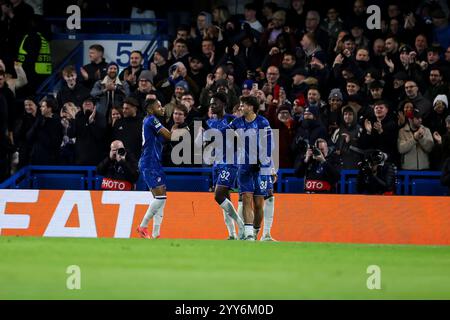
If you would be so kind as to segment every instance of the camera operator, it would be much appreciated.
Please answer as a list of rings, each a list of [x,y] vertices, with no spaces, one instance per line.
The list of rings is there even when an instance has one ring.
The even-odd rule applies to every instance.
[[[336,183],[338,182],[340,175],[336,158],[332,153],[330,154],[326,140],[320,138],[316,140],[313,146],[308,146],[305,156],[298,161],[295,165],[295,176],[304,177],[304,189],[306,193],[336,193]]]
[[[134,184],[137,180],[139,175],[136,159],[130,154],[127,153],[122,141],[116,140],[111,143],[109,156],[102,161],[97,167],[97,174],[104,176],[101,189],[106,190],[130,191],[134,189]]]
[[[358,164],[359,168],[357,179],[357,192],[360,194],[394,195],[396,176],[396,165],[386,161],[388,157],[386,154],[379,150],[364,151],[363,160]]]

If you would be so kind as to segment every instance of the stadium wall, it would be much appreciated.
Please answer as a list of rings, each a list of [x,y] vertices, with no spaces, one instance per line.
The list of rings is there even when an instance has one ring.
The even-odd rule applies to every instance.
[[[450,197],[414,197],[382,196],[277,194],[275,199],[275,217],[272,234],[276,239],[284,241],[350,243],[389,244],[442,245],[450,245]],[[140,222],[152,200],[151,193],[145,192],[15,190],[0,190],[0,235],[9,236],[68,237],[108,237],[121,238],[138,237],[134,229]],[[186,193],[170,192],[168,196],[161,233],[163,238],[225,239],[227,235],[221,210],[216,204],[212,193]],[[237,195],[233,194],[233,201],[237,207]]]

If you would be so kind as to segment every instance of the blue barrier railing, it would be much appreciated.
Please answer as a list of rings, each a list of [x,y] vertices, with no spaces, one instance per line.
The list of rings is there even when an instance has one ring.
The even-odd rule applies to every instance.
[[[63,189],[96,190],[100,189],[102,177],[96,174],[96,167],[90,166],[28,166],[23,168],[7,180],[0,184],[0,189],[39,189],[43,188],[50,189]],[[426,171],[398,171],[396,195],[447,195],[448,189],[440,185],[440,172]],[[212,186],[212,173],[209,167],[196,168],[176,167],[164,167],[167,178],[168,189],[172,191],[208,191]],[[303,193],[303,179],[295,177],[293,169],[280,169],[278,173],[278,180],[274,190],[279,193]],[[356,194],[356,170],[342,170],[337,191],[342,194]],[[146,190],[145,183],[140,176],[136,190]]]

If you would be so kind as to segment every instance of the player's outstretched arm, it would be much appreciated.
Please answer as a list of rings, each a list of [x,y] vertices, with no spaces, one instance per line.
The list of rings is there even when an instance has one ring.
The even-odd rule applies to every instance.
[[[158,135],[159,134],[163,136],[165,140],[170,141],[174,132],[174,131],[178,129],[178,125],[176,124],[174,124],[171,129],[170,132],[167,128],[163,127],[158,131]]]

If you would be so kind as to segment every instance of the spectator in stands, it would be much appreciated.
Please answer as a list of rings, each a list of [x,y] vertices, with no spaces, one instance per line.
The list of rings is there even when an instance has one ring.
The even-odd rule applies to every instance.
[[[384,57],[385,49],[385,43],[383,39],[379,38],[378,38],[373,41],[372,52],[371,57],[372,65],[379,70],[383,69],[384,64],[385,56]]]
[[[158,87],[164,83],[168,77],[169,65],[168,61],[169,57],[169,51],[164,47],[160,47],[155,50],[153,57],[153,61],[149,65],[149,69],[150,69],[155,87]]]
[[[269,99],[268,109],[266,114],[266,118],[268,119],[272,129],[277,129],[279,137],[279,164],[280,168],[292,168],[293,164],[293,156],[291,153],[291,146],[295,133],[295,122],[291,115],[291,111],[289,105],[283,104],[282,100],[277,101]]]
[[[0,52],[4,52],[4,58],[7,65],[10,62],[14,61],[20,44],[24,37],[30,31],[30,25],[34,12],[33,8],[23,0],[14,0],[10,1],[2,1],[1,6],[0,26],[5,39],[3,45],[5,46]]]
[[[186,121],[188,114],[188,108],[184,104],[180,104],[175,106],[171,118],[168,122],[168,128],[174,128],[181,129],[177,134],[173,141],[171,141],[164,146],[163,153],[163,164],[167,166],[176,166],[183,165],[190,166],[194,163],[193,158],[194,155],[191,151],[191,157],[185,159],[186,155],[182,152],[177,153],[176,155],[186,160],[187,163],[173,163],[172,150],[180,143],[178,139],[189,139],[191,142],[191,146],[193,146],[194,140],[194,135],[189,133],[193,132],[189,127],[189,125]]]
[[[10,90],[16,95],[16,90],[23,88],[26,84],[27,86],[28,82],[25,71],[24,70],[21,63],[17,62],[18,61],[14,62],[14,70],[16,74],[17,78],[14,78],[12,74],[7,73],[5,63],[0,59],[0,73],[1,71],[5,72],[6,83],[7,83]]]
[[[320,15],[316,10],[312,10],[307,13],[305,24],[305,27],[302,34],[310,33],[314,34],[314,38],[315,38],[317,43],[320,47],[320,48],[324,50],[328,50],[329,44],[329,37],[327,32],[321,28],[320,23]]]
[[[207,74],[205,64],[206,66],[208,62],[205,61],[200,54],[195,54],[190,57],[189,61],[188,76],[197,84],[199,88],[201,88],[205,87],[206,83],[206,78]]]
[[[432,107],[431,102],[423,96],[420,92],[416,82],[410,80],[405,83],[405,92],[407,97],[413,102],[415,107],[420,111],[423,118],[426,119],[429,115],[431,111]]]
[[[267,28],[266,28],[261,36],[260,42],[260,46],[265,50],[270,50],[271,47],[275,45],[277,37],[284,31],[284,27],[286,22],[286,15],[285,11],[279,10],[274,13],[272,19],[268,24]]]
[[[306,103],[305,99],[303,95],[300,95],[296,100],[295,98],[292,108],[292,116],[296,124],[303,120],[303,114],[306,107]]]
[[[6,75],[4,71],[0,71],[0,94],[5,100],[6,112],[6,116],[1,120],[5,120],[7,123],[7,135],[12,138],[12,133],[14,129],[15,121],[16,117],[15,104],[15,98],[14,94],[6,81]]]
[[[432,169],[437,170],[441,170],[446,159],[450,157],[450,114],[445,118],[446,131],[443,135],[438,132],[433,132],[434,147],[430,156],[431,163]]]
[[[433,40],[439,43],[441,47],[447,48],[450,44],[450,27],[448,21],[448,16],[443,12],[441,8],[436,8],[431,14],[433,25],[434,26],[433,31]]]
[[[291,148],[293,152],[297,157],[295,161],[298,162],[298,157],[304,155],[307,150],[308,146],[315,142],[318,138],[327,139],[327,134],[326,129],[320,120],[319,110],[317,106],[308,106],[305,110],[303,114],[303,120],[297,125],[295,137],[292,144]]]
[[[276,3],[272,2],[265,2],[262,7],[261,12],[261,19],[260,21],[264,27],[265,28],[272,19],[275,12],[278,11],[278,6]]]
[[[61,165],[73,165],[75,160],[75,138],[70,138],[68,134],[70,128],[74,126],[75,121],[75,117],[79,109],[75,104],[71,102],[66,102],[61,109],[60,114],[61,123],[63,128],[63,137],[61,146],[60,150],[59,163]]]
[[[321,121],[325,126],[330,137],[334,132],[339,128],[342,118],[342,112],[341,108],[343,104],[343,97],[342,93],[339,88],[331,89],[328,99],[328,104],[321,108]],[[357,120],[357,116],[355,113],[355,121]]]
[[[101,189],[106,190],[127,191],[134,190],[134,185],[138,179],[139,175],[137,161],[133,155],[129,153],[121,140],[116,140],[111,143],[110,148],[109,156],[105,158],[102,162],[97,165],[97,173],[103,177]]]
[[[129,90],[132,92],[136,90],[138,86],[138,80],[140,75],[143,70],[143,61],[144,59],[141,51],[137,50],[133,50],[130,55],[130,65],[123,70],[119,75],[119,80],[128,82]]]
[[[63,135],[63,128],[61,124],[61,121],[57,113],[58,111],[58,107],[56,99],[49,97],[42,99],[40,107],[41,116],[37,117],[36,121],[33,123],[33,127],[27,132],[27,141],[32,145],[31,154],[31,159],[30,163],[36,165],[57,165],[59,160],[59,153]]]
[[[123,111],[122,106],[114,106],[111,110],[111,112],[108,119],[108,125],[109,127],[113,127],[116,122],[117,121],[122,118],[123,118]]]
[[[296,99],[300,96],[305,96],[308,89],[308,86],[305,81],[308,76],[308,71],[304,68],[296,68],[291,74],[291,87],[289,91],[288,89],[289,95],[288,93],[288,98],[290,101],[294,101]]]
[[[358,154],[349,149],[351,146],[355,147],[359,147],[359,139],[363,129],[357,122],[357,114],[351,106],[346,106],[341,109],[343,121],[339,128],[332,134],[331,140],[335,146],[335,155],[340,158],[340,169],[356,169],[360,158]]]
[[[98,101],[96,107],[97,118],[103,117],[105,121],[104,124],[106,124],[106,120],[111,108],[114,106],[122,104],[125,97],[129,95],[129,87],[127,82],[125,81],[122,82],[118,77],[118,66],[115,62],[111,62],[108,66],[107,70],[107,74],[102,80],[98,80],[95,84],[91,92],[91,96]]]
[[[228,7],[224,5],[218,5],[213,8],[212,14],[212,18],[214,25],[215,25],[224,30],[227,22],[231,16]]]
[[[163,103],[165,102],[165,98],[163,94],[155,88],[153,84],[154,83],[153,72],[145,70],[140,73],[138,80],[138,88],[134,92],[129,95],[137,100],[139,104],[138,108],[138,112],[141,116],[145,116],[144,108],[145,100],[150,99],[157,99]]]
[[[414,45],[414,50],[416,51],[417,55],[417,60],[420,62],[424,61],[427,59],[427,55],[428,41],[426,35],[421,33],[422,34],[418,34],[415,38]]]
[[[336,158],[334,154],[330,152],[326,140],[320,138],[315,141],[313,145],[308,146],[306,153],[300,157],[297,157],[298,159],[295,164],[295,176],[304,177],[304,187],[305,193],[316,193],[320,194],[329,193],[335,193],[338,180],[340,176]]]
[[[406,99],[400,103],[400,106],[398,112],[398,127],[400,128],[404,127],[407,123],[407,120],[413,118],[413,113],[415,108],[413,103],[408,99]]]
[[[364,129],[361,136],[360,143],[362,149],[378,149],[387,154],[389,162],[395,163],[398,158],[397,144],[398,132],[397,122],[388,116],[389,106],[384,101],[380,100],[374,104],[374,114],[375,118],[373,119],[366,118],[364,121]]]
[[[312,33],[305,33],[302,38],[301,43],[300,41],[302,51],[297,51],[297,54],[299,66],[303,67],[308,68],[315,58],[321,61],[326,61],[325,57],[325,53],[322,48],[317,41],[316,36]]]
[[[261,33],[264,31],[264,27],[262,25],[257,19],[256,14],[257,16],[257,9],[255,4],[253,3],[247,3],[245,6],[244,11],[244,15],[245,19],[242,24],[248,24],[253,29],[259,33]]]
[[[170,59],[172,63],[181,62],[185,65],[188,65],[189,60],[188,59],[190,54],[188,46],[187,41],[181,38],[180,39],[176,39],[174,45],[173,49],[171,53],[172,58]]]
[[[184,122],[188,125],[192,132],[193,132],[194,127],[194,123],[192,123],[196,120],[201,120],[202,116],[200,112],[198,110],[194,96],[191,93],[187,92],[182,95],[181,101],[181,105],[182,105],[186,107],[186,111]],[[171,123],[169,121],[168,127],[171,127]],[[174,117],[171,118],[174,119]]]
[[[395,67],[396,70],[405,72],[408,76],[408,79],[412,80],[419,84],[423,82],[422,76],[422,72],[419,65],[416,62],[417,54],[409,45],[405,45],[400,47],[399,52],[399,56],[401,64]]]
[[[170,66],[169,71],[169,75],[168,82],[162,85],[167,87],[160,90],[164,90],[163,94],[165,95],[165,101],[169,101],[174,93],[175,87],[178,83],[178,82],[183,81],[187,83],[188,89],[191,92],[196,96],[201,92],[197,84],[189,77],[186,66],[182,62],[178,62]]]
[[[214,75],[209,73],[206,80],[206,86],[202,90],[200,96],[200,105],[199,109],[200,113],[205,114],[207,109],[209,106],[211,97],[218,92],[223,92],[227,97],[227,103],[226,112],[229,113],[232,111],[233,106],[237,104],[239,100],[233,85],[230,89],[228,80],[228,76],[225,71],[223,67],[218,67]]]
[[[400,129],[398,139],[398,150],[402,156],[401,163],[401,168],[404,170],[426,170],[430,168],[429,154],[432,150],[434,142],[430,130],[422,125],[422,116],[420,110],[414,109],[413,119],[409,119],[404,127]]]
[[[359,164],[359,170],[357,178],[357,191],[359,194],[386,195],[393,195],[395,192],[396,174],[396,166],[392,163],[388,161],[388,155],[378,150],[371,150],[371,152],[368,151]]]
[[[95,83],[99,80],[104,79],[107,74],[108,64],[104,58],[104,47],[98,44],[94,44],[89,47],[89,57],[90,63],[84,66],[80,70],[81,74],[84,80],[84,84],[88,89],[92,89]]]
[[[220,59],[221,58],[219,53],[217,52],[215,43],[214,42],[211,38],[204,38],[201,42],[201,52],[202,56],[205,61],[208,61],[207,65],[205,66],[207,70],[212,70],[217,66]]]
[[[95,100],[92,96],[85,99],[82,105],[82,110],[76,114],[74,127],[70,127],[68,134],[69,138],[76,138],[75,147],[75,163],[78,165],[96,165],[103,159],[106,147],[106,118],[98,115],[96,111]]]
[[[115,122],[113,126],[112,140],[118,140],[122,141],[129,153],[131,153],[136,159],[140,158],[142,146],[142,125],[143,119],[138,113],[139,103],[136,99],[129,97],[124,100],[123,107],[123,117]]]
[[[351,78],[346,81],[345,94],[345,95],[347,102],[348,100],[359,101],[361,105],[365,105],[365,98],[362,93],[361,90],[361,86],[360,82],[356,79],[355,78]]]
[[[344,29],[344,25],[343,20],[339,17],[339,13],[336,8],[332,7],[328,8],[327,15],[327,16],[322,22],[320,27],[328,33],[330,39],[330,43],[335,43],[338,37],[339,32]]]
[[[443,95],[437,95],[435,99],[434,98],[433,109],[430,115],[427,119],[424,124],[429,128],[432,133],[437,132],[442,135],[443,135],[447,132],[445,120],[449,114],[448,105],[448,100],[447,96],[442,94]]]
[[[62,88],[58,91],[57,96],[57,100],[60,107],[67,103],[71,102],[77,106],[80,107],[85,98],[86,98],[90,95],[90,91],[84,85],[77,81],[77,74],[74,65],[69,65],[64,68],[62,72],[63,78],[65,82],[62,84]]]
[[[208,27],[212,25],[212,16],[209,12],[203,11],[197,15],[196,21],[196,25],[191,28],[191,38],[193,39],[198,43],[202,42],[201,41],[206,35]]]
[[[19,159],[18,168],[22,168],[30,163],[32,146],[32,142],[27,140],[27,135],[28,131],[32,128],[37,118],[40,117],[40,110],[36,104],[33,97],[27,97],[24,101],[24,114],[18,124],[15,132],[14,139],[15,145],[18,151],[19,155]]]
[[[429,83],[428,88],[423,96],[430,101],[433,101],[437,95],[449,95],[449,88],[448,83],[444,81],[444,76],[442,68],[438,67],[433,67],[430,69],[429,78]]]
[[[384,87],[385,83],[379,80],[375,80],[368,85],[369,94],[368,105],[372,105],[376,102],[374,101],[382,100],[384,97]],[[391,105],[391,103],[388,104]]]
[[[186,81],[183,80],[176,83],[174,93],[169,103],[168,103],[164,106],[165,116],[166,121],[168,121],[171,119],[173,111],[176,105],[182,104],[181,103],[181,99],[183,95],[184,94],[189,92],[189,87]]]
[[[319,90],[317,86],[310,86],[307,92],[307,106],[310,107],[318,107],[316,108],[320,111],[324,110],[322,109],[325,105],[325,104],[321,99],[321,95]]]
[[[305,0],[290,0],[290,7],[287,11],[287,20],[286,25],[293,29],[295,32],[300,31],[304,27],[306,19],[307,12],[307,8],[305,6]],[[274,13],[278,9],[277,5],[273,2],[272,3],[274,6]]]

